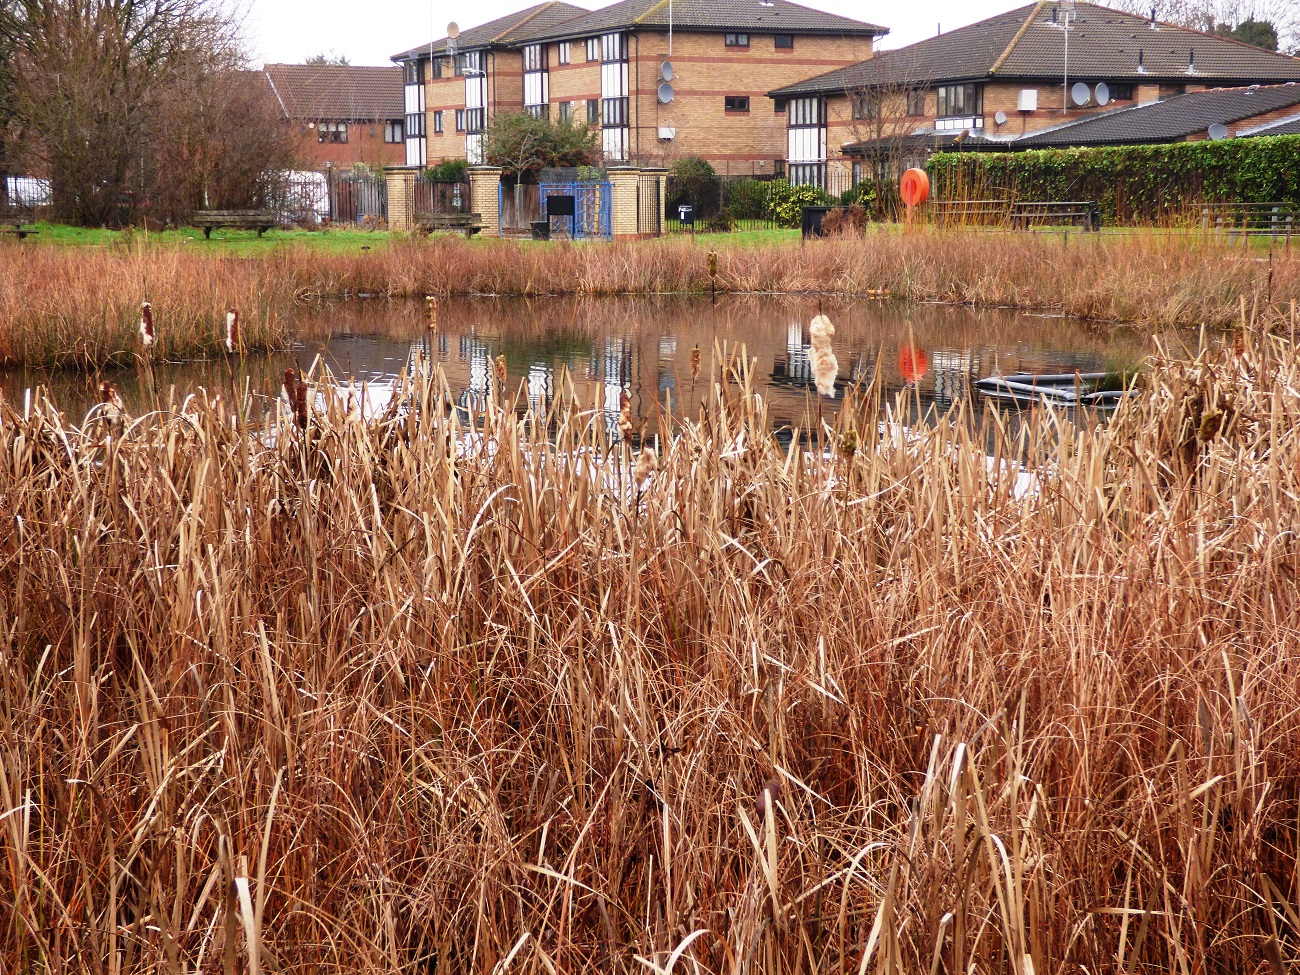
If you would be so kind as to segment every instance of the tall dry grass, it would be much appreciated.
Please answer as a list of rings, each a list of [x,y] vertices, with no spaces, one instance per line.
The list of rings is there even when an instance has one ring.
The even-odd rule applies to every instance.
[[[682,238],[637,244],[536,246],[509,241],[403,240],[367,253],[337,255],[294,246],[260,258],[211,257],[184,250],[142,247],[88,252],[46,247],[6,247],[0,254],[0,365],[98,364],[130,359],[139,303],[152,301],[158,320],[160,358],[216,354],[224,347],[224,320],[228,308],[237,306],[249,349],[282,344],[290,336],[292,312],[301,301],[368,294],[393,298],[435,295],[561,295],[702,294],[716,288],[740,293],[885,294],[901,299],[1054,310],[1082,318],[1158,326],[1228,326],[1240,315],[1242,303],[1260,314],[1300,298],[1300,258],[1281,246],[1273,253],[1175,231],[1125,237],[922,231],[873,234],[864,239],[725,247],[717,252],[717,277],[710,276],[707,246]]]
[[[1105,426],[1076,428],[1042,414],[1015,439],[992,417],[978,439],[961,413],[924,430],[901,430],[874,389],[852,392],[821,455],[780,449],[734,349],[702,367],[718,384],[711,404],[648,459],[606,441],[607,415],[565,393],[545,419],[493,407],[471,431],[445,410],[446,390],[436,373],[408,386],[415,408],[364,421],[332,397],[317,400],[305,430],[281,410],[266,425],[245,397],[196,397],[141,418],[96,413],[76,424],[41,398],[0,411],[0,967],[6,971],[165,972],[797,972],[1279,972],[1300,947],[1297,853],[1300,447],[1300,368],[1290,339],[1253,332],[1188,362],[1155,355],[1145,393]],[[1007,459],[1020,455],[1039,472],[1027,479]]]

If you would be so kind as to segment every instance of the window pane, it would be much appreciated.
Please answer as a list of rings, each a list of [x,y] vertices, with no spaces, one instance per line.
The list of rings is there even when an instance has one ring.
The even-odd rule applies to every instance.
[[[794,46],[794,39],[793,35],[787,34],[779,34],[775,36],[775,49],[792,49]]]

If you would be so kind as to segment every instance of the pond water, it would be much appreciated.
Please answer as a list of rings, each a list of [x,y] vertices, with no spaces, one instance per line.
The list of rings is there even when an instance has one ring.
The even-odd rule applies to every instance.
[[[1150,348],[1149,340],[1128,331],[1089,327],[1058,316],[869,300],[729,296],[717,299],[444,299],[438,303],[438,330],[428,331],[426,303],[367,300],[304,307],[298,311],[299,344],[284,352],[238,359],[156,364],[155,377],[161,394],[172,386],[180,396],[204,386],[212,392],[247,382],[256,394],[277,397],[285,367],[308,368],[319,354],[338,378],[388,385],[418,350],[441,365],[461,405],[482,404],[496,357],[505,356],[511,391],[524,386],[533,404],[554,396],[557,378],[566,367],[584,403],[601,403],[616,416],[621,392],[628,392],[633,413],[653,431],[661,411],[693,416],[709,395],[709,377],[717,374],[715,349],[745,347],[775,425],[805,427],[814,395],[809,364],[808,322],[820,311],[833,319],[841,385],[867,379],[880,368],[887,391],[912,390],[910,411],[945,410],[961,399],[980,400],[972,382],[996,372],[1101,372],[1131,369]],[[19,403],[26,388],[48,386],[56,403],[77,420],[95,401],[100,379],[114,381],[133,413],[142,409],[141,378],[133,368],[100,373],[15,371],[0,373],[0,390],[10,403]],[[828,417],[841,399],[821,401]],[[700,368],[692,377],[692,354],[698,347]]]

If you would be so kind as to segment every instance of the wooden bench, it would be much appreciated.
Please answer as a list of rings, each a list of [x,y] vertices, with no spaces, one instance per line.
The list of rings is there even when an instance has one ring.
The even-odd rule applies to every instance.
[[[413,221],[418,228],[427,234],[436,231],[461,232],[468,239],[483,230],[485,225],[481,214],[475,213],[424,213],[415,215]]]
[[[1203,231],[1225,232],[1230,236],[1240,235],[1288,239],[1300,229],[1300,211],[1287,204],[1275,203],[1239,204],[1207,204],[1201,208],[1201,226]]]
[[[35,214],[33,208],[13,203],[0,206],[0,236],[12,236],[22,240],[29,236],[34,236],[40,233],[31,226],[35,221]]]
[[[1100,212],[1095,201],[1054,201],[1050,202],[1019,202],[1011,205],[1011,225],[1022,230],[1035,225],[1051,225],[1072,224],[1077,225],[1088,231],[1100,232]]]
[[[256,230],[259,238],[263,236],[265,231],[275,226],[277,222],[275,212],[264,210],[210,210],[196,212],[191,222],[193,226],[203,229],[205,239],[210,239],[213,229],[222,228]]]

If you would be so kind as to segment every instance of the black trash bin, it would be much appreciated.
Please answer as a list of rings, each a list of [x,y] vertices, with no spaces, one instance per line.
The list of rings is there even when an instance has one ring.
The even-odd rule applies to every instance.
[[[693,227],[695,222],[694,207],[688,204],[682,204],[677,207],[679,222],[684,227]]]
[[[550,239],[550,223],[548,219],[544,219],[530,222],[531,231],[533,240],[538,240],[545,241]]]
[[[801,234],[803,238],[814,237],[819,237],[823,236],[822,225],[824,217],[834,208],[829,206],[815,206],[802,208],[801,227]]]

